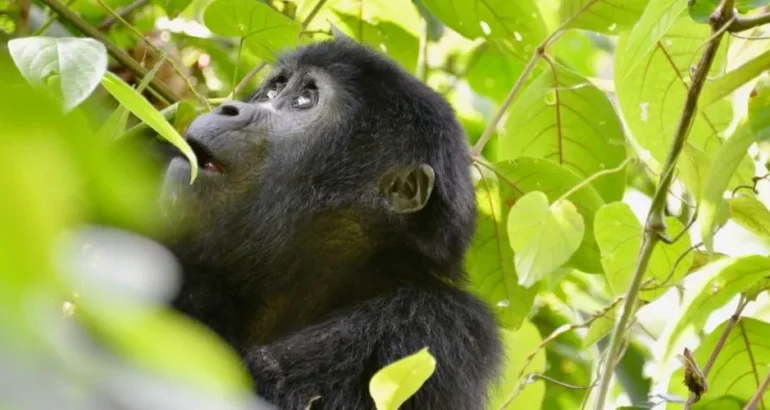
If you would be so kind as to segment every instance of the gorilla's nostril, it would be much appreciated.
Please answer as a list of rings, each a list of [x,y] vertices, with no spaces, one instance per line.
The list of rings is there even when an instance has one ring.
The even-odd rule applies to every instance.
[[[220,115],[229,116],[238,116],[239,114],[239,109],[234,105],[224,104],[226,105],[221,105],[219,108],[219,113]]]

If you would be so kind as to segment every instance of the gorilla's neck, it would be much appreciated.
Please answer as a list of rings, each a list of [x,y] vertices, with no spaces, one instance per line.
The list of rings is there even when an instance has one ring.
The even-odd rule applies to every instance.
[[[183,288],[174,304],[182,311],[208,324],[216,323],[220,328],[213,329],[237,346],[246,343],[264,343],[295,329],[318,321],[336,310],[345,308],[399,285],[415,285],[434,281],[424,258],[400,239],[397,231],[382,228],[386,222],[360,212],[336,211],[315,214],[273,237],[275,243],[248,237],[235,242],[234,237],[227,239],[232,246],[213,255],[211,249],[223,249],[222,245],[186,239],[169,245],[182,262],[185,278]],[[258,244],[263,247],[245,248],[237,246],[236,242]]]

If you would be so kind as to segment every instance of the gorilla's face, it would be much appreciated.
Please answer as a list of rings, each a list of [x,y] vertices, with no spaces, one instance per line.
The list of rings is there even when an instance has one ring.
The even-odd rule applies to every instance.
[[[323,71],[316,69],[291,70],[284,68],[271,76],[250,99],[244,102],[229,101],[195,119],[186,132],[185,138],[197,156],[200,174],[194,184],[189,184],[190,164],[183,156],[174,157],[167,169],[164,190],[166,210],[174,219],[185,216],[194,218],[196,224],[212,218],[220,219],[218,215],[226,205],[228,215],[233,215],[238,204],[245,206],[256,197],[265,183],[283,181],[299,175],[310,148],[322,134],[335,128],[340,115],[340,96],[335,94],[333,80]]]

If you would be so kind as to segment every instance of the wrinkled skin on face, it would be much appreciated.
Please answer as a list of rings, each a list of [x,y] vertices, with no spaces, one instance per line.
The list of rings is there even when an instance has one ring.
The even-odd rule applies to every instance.
[[[372,407],[366,386],[374,371],[427,345],[442,364],[427,385],[404,409],[481,408],[488,382],[497,369],[500,348],[493,318],[480,301],[460,288],[464,282],[463,259],[474,230],[475,200],[469,172],[470,159],[464,134],[448,104],[441,97],[382,56],[345,39],[303,47],[282,57],[264,84],[247,100],[227,102],[196,119],[185,134],[199,161],[199,178],[189,184],[190,165],[181,155],[171,160],[166,171],[162,194],[163,213],[176,236],[167,243],[182,262],[186,278],[174,306],[214,329],[240,352],[254,379],[259,394],[286,409],[305,408],[310,397],[323,396],[312,408],[348,410]]]

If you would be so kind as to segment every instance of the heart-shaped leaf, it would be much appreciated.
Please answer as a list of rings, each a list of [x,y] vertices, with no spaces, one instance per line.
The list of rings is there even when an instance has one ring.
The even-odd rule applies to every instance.
[[[510,242],[515,254],[514,259],[519,277],[519,284],[529,287],[557,269],[567,262],[582,242],[585,228],[583,219],[573,204],[565,199],[549,205],[547,196],[541,192],[535,191],[525,195],[514,205],[509,214],[507,228]]]
[[[89,38],[67,38],[27,37],[10,40],[8,44],[8,48],[15,63],[24,77],[32,84],[43,84],[52,76],[58,75],[56,81],[65,112],[71,110],[87,98],[93,91],[99,83],[107,68],[107,56],[106,49],[102,43]]]

